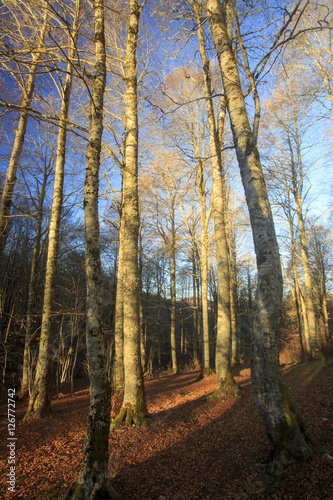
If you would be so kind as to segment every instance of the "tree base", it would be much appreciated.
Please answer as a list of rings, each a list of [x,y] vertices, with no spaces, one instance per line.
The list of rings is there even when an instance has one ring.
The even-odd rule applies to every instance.
[[[109,479],[105,479],[98,481],[98,477],[94,482],[90,481],[88,485],[82,484],[79,480],[75,481],[65,496],[63,500],[121,500],[121,498],[113,488]]]
[[[214,393],[208,396],[207,395],[207,400],[215,400],[224,398],[228,396],[234,398],[239,397],[242,388],[235,383],[231,384],[230,383],[226,383],[219,386]]]
[[[293,460],[304,462],[311,460],[315,452],[323,452],[322,448],[318,442],[308,429],[305,424],[286,388],[283,383],[280,383],[280,390],[283,397],[286,421],[276,428],[277,433],[277,437],[272,444],[272,448],[267,460],[269,474],[278,480],[282,475],[285,467]]]
[[[110,432],[112,432],[119,427],[124,423],[126,427],[148,427],[149,424],[148,419],[154,419],[146,412],[138,411],[134,408],[130,406],[122,406],[117,416],[111,420]]]
[[[35,409],[28,407],[28,408],[23,420],[30,419],[28,418],[35,419],[43,419],[52,413],[51,406],[49,405],[45,405],[47,406],[42,406],[38,407]]]
[[[206,367],[205,369],[204,367],[201,373],[200,378],[202,378],[202,379],[213,375],[213,372],[210,367]]]
[[[232,397],[238,397],[241,391],[241,387],[237,385],[233,377],[230,367],[228,367],[226,371],[225,379],[218,379],[218,385],[216,391],[206,399],[213,399],[211,400],[223,398],[227,396]]]

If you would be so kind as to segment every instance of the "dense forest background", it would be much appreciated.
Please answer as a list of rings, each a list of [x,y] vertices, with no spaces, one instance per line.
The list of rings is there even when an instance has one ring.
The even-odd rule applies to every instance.
[[[203,378],[217,368],[218,380],[229,380],[230,366],[249,361],[252,341],[256,386],[260,394],[263,378],[278,381],[278,370],[273,368],[278,348],[280,365],[307,359],[322,359],[332,342],[333,277],[332,232],[332,105],[333,101],[332,22],[333,3],[329,0],[287,2],[265,1],[148,1],[140,4],[136,1],[4,0],[0,1],[0,104],[1,114],[0,187],[2,194],[0,217],[0,358],[3,398],[9,385],[16,387],[19,397],[30,397],[28,415],[42,416],[63,384],[70,383],[73,394],[76,377],[91,377],[92,398],[106,398],[104,376],[115,393],[125,389],[123,410],[111,425],[142,424],[145,404],[138,418],[129,401],[139,401],[142,375],[151,376],[162,370],[200,369]],[[264,271],[265,262],[273,264],[272,271]],[[278,241],[280,258],[277,253],[273,224]],[[283,293],[278,281],[283,272]],[[238,393],[235,383],[228,393]]]
[[[214,366],[217,278],[211,210],[211,179],[207,116],[204,99],[203,75],[199,59],[193,17],[185,5],[179,4],[173,19],[166,5],[151,3],[143,10],[138,50],[140,243],[139,260],[142,284],[141,332],[142,362],[146,373],[170,366],[171,291],[171,254],[175,253],[176,343],[181,366],[199,366],[202,360],[202,258],[204,233],[208,266],[207,281],[210,357]],[[330,23],[330,2],[312,3],[302,21],[302,34],[278,49],[275,65],[256,82],[261,96],[262,115],[259,138],[263,163],[278,235],[285,282],[281,346],[288,362],[301,357],[300,329],[304,328],[304,293],[301,239],[303,230],[309,260],[318,339],[321,345],[332,340],[332,227],[330,203],[332,162],[331,120],[332,80],[331,30],[324,27]],[[74,4],[67,2],[51,8],[44,54],[40,55],[28,111],[29,118],[19,159],[1,271],[1,353],[2,383],[10,375],[19,385],[27,328],[29,332],[29,370],[33,377],[37,357],[42,315],[48,239],[57,148],[58,122],[68,56],[64,43],[69,31]],[[88,26],[82,18],[78,40],[66,146],[65,185],[61,220],[55,306],[52,312],[52,338],[53,376],[58,385],[85,371],[85,286],[83,224],[83,193],[88,106],[87,83],[91,57]],[[126,5],[120,4],[107,13],[106,30],[108,65],[99,202],[104,298],[103,310],[110,379],[114,348],[114,329],[121,197],[121,174],[119,166],[123,158],[124,88],[124,55],[126,39]],[[5,184],[7,167],[13,155],[13,146],[35,57],[34,48],[43,28],[37,2],[2,2],[1,56],[1,186]],[[228,236],[231,259],[234,333],[233,362],[248,359],[253,305],[256,286],[256,270],[248,215],[230,134],[226,129],[224,155],[228,203]],[[264,22],[271,18],[279,25],[284,11],[272,2],[247,7],[239,2],[244,41],[250,50],[250,66],[258,66],[272,34],[272,28]],[[218,67],[208,42],[217,114],[222,90]],[[321,30],[307,31],[318,19],[323,19]],[[252,32],[257,22],[261,35],[255,38]],[[304,227],[297,218],[299,208]],[[198,158],[202,164],[199,173]]]

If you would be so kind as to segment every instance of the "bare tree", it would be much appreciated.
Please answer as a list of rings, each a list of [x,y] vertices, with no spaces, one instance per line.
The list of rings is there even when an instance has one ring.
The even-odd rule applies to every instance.
[[[44,48],[44,40],[48,24],[47,17],[47,9],[44,10],[43,21],[40,25],[38,9],[30,2],[24,6],[25,2],[17,2],[14,6],[14,12],[13,18],[19,23],[20,16],[18,12],[15,13],[16,8],[20,11],[20,8],[24,23],[25,16],[27,24],[32,24],[36,23],[35,26],[41,26],[36,35],[37,44],[32,51],[29,45],[28,53],[32,53],[31,61],[25,60],[17,62],[17,69],[13,72],[10,55],[13,51],[7,50],[6,37],[6,32],[1,44],[1,48],[4,55],[2,65],[6,70],[13,74],[15,79],[22,91],[22,102],[19,122],[15,133],[13,146],[6,175],[6,179],[2,194],[0,210],[0,266],[8,233],[8,224],[19,161],[24,142],[29,115],[29,109],[33,100],[36,77],[39,65],[43,56]],[[24,33],[19,26],[14,26],[13,30],[17,30],[18,36]],[[17,40],[18,45],[25,44],[25,40]],[[21,51],[24,53],[27,49]]]
[[[95,0],[93,5],[94,15],[95,70],[92,87],[90,93],[89,138],[87,149],[84,203],[85,217],[85,259],[87,290],[87,349],[89,366],[90,386],[90,407],[87,422],[83,453],[82,465],[79,477],[71,487],[66,495],[65,499],[77,499],[120,498],[110,484],[108,465],[108,440],[110,424],[110,385],[107,378],[106,359],[103,330],[103,292],[100,253],[98,201],[99,173],[102,135],[103,131],[103,102],[106,78],[106,62],[104,28],[104,7],[103,0]]]
[[[39,353],[34,383],[26,416],[41,417],[50,411],[51,405],[50,377],[51,365],[50,339],[51,333],[52,318],[55,296],[55,282],[56,278],[61,215],[63,199],[64,171],[66,152],[66,146],[67,124],[73,77],[73,64],[76,51],[76,45],[78,34],[80,10],[80,0],[76,0],[72,31],[68,32],[68,40],[69,44],[68,57],[65,80],[62,89],[56,164],[55,169],[55,178],[53,190],[53,197],[50,226],[49,229],[49,238],[47,258],[47,267],[45,281],[42,324],[39,349]]]
[[[146,425],[148,413],[146,408],[144,382],[141,363],[140,342],[140,319],[139,288],[140,282],[138,264],[139,212],[138,197],[138,126],[137,103],[137,72],[136,53],[139,30],[139,19],[143,4],[139,6],[138,0],[129,0],[130,14],[126,50],[125,73],[125,146],[124,165],[122,171],[123,176],[122,199],[121,243],[123,250],[122,254],[123,264],[122,282],[123,304],[124,352],[124,396],[122,406],[119,413],[112,421],[111,427],[112,431],[124,421],[129,427],[133,424],[137,426]]]
[[[285,465],[292,457],[303,460],[312,455],[312,447],[316,442],[309,432],[303,420],[283,383],[279,365],[279,327],[281,319],[282,291],[283,284],[278,246],[257,144],[258,115],[253,130],[250,125],[242,89],[235,55],[229,34],[227,10],[232,6],[233,2],[225,1],[221,5],[218,0],[205,0],[210,29],[219,61],[237,156],[249,211],[257,262],[258,280],[253,328],[251,369],[253,394],[271,444],[272,456],[272,472],[276,475],[280,475]]]

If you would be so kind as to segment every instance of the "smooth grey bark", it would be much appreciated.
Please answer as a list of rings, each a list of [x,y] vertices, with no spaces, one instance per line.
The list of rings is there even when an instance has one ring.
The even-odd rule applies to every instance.
[[[134,425],[138,426],[147,425],[147,418],[148,414],[145,399],[145,392],[141,362],[140,343],[140,322],[139,289],[140,282],[138,264],[139,213],[138,196],[138,124],[137,101],[137,72],[136,53],[139,30],[139,21],[141,9],[137,0],[130,0],[130,14],[126,50],[125,73],[125,149],[123,173],[123,187],[122,214],[124,222],[122,235],[123,241],[123,306],[124,350],[124,396],[122,406],[119,413],[111,422],[112,431],[124,422],[128,426]]]
[[[22,88],[23,92],[23,96],[22,109],[18,125],[16,131],[12,150],[6,175],[5,183],[2,194],[0,209],[0,268],[1,266],[4,250],[8,234],[8,225],[14,189],[17,178],[16,178],[21,152],[22,152],[29,114],[29,110],[33,97],[37,71],[42,55],[42,50],[44,43],[44,39],[47,27],[47,14],[45,10],[44,20],[39,39],[39,43],[37,48],[32,54],[32,60],[27,82],[25,87]]]
[[[205,96],[209,129],[209,137],[211,153],[212,177],[212,201],[214,224],[214,232],[216,248],[216,256],[218,276],[217,297],[217,326],[216,349],[216,358],[217,388],[213,397],[222,397],[227,394],[235,396],[240,391],[232,376],[230,363],[231,345],[230,284],[230,276],[229,251],[227,239],[226,218],[226,196],[222,173],[221,146],[215,120],[211,86],[211,79],[208,59],[206,54],[203,28],[202,7],[191,2],[194,11],[196,15],[198,41],[204,74]],[[227,105],[222,103],[220,121],[221,135],[224,128],[224,119]]]
[[[69,44],[68,61],[65,80],[61,98],[61,107],[59,121],[59,129],[57,145],[57,152],[50,225],[49,230],[49,236],[44,293],[42,321],[38,358],[35,378],[30,398],[26,417],[33,417],[40,418],[51,411],[51,390],[50,383],[52,359],[51,350],[51,338],[52,318],[54,306],[56,287],[55,288],[56,279],[61,215],[63,199],[64,173],[66,150],[67,123],[73,76],[73,64],[76,48],[76,42],[78,34],[80,6],[80,0],[76,0],[76,9],[73,24],[72,33],[69,37]]]
[[[100,158],[103,127],[103,105],[106,77],[106,62],[104,28],[104,9],[103,0],[94,0],[94,32],[95,54],[95,68],[90,95],[89,136],[86,157],[86,171],[84,191],[85,233],[85,259],[87,298],[87,315],[86,334],[90,384],[90,406],[88,414],[80,475],[66,494],[65,499],[86,500],[94,500],[116,498],[120,498],[113,489],[110,483],[108,465],[108,441],[110,424],[111,392],[106,366],[107,356],[104,343],[103,326],[103,289],[100,254],[98,200]]]
[[[279,366],[279,342],[282,305],[282,288],[283,284],[279,252],[274,225],[256,142],[249,121],[241,86],[236,60],[228,32],[225,7],[228,2],[224,1],[222,5],[218,0],[206,0],[206,6],[209,23],[220,66],[237,157],[249,211],[257,263],[258,279],[254,316],[251,355],[251,371],[253,395],[267,432],[271,445],[271,472],[278,477],[291,458],[303,460],[312,455],[312,447],[316,442],[307,429],[284,384]]]

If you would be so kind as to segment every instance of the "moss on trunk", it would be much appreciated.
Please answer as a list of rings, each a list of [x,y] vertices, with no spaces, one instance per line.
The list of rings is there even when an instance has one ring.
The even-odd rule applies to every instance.
[[[282,474],[285,468],[293,459],[299,461],[307,461],[311,459],[316,451],[321,452],[322,448],[315,438],[308,429],[303,419],[297,409],[285,385],[281,381],[280,386],[280,392],[283,399],[284,421],[276,426],[276,430],[277,434],[275,440],[271,444],[271,450],[267,460],[269,467],[269,471],[272,476],[278,479]]]
[[[207,398],[213,400],[223,398],[227,396],[234,397],[238,397],[241,390],[240,386],[237,385],[235,381],[231,372],[230,367],[227,368],[226,374],[224,379],[219,379],[217,388],[214,393]]]
[[[149,423],[147,419],[152,418],[149,414],[147,410],[142,410],[139,405],[135,405],[127,404],[128,405],[123,405],[118,414],[111,422],[110,428],[110,432],[112,432],[119,427],[124,423],[126,427],[133,427],[131,426],[140,427],[147,427]]]

